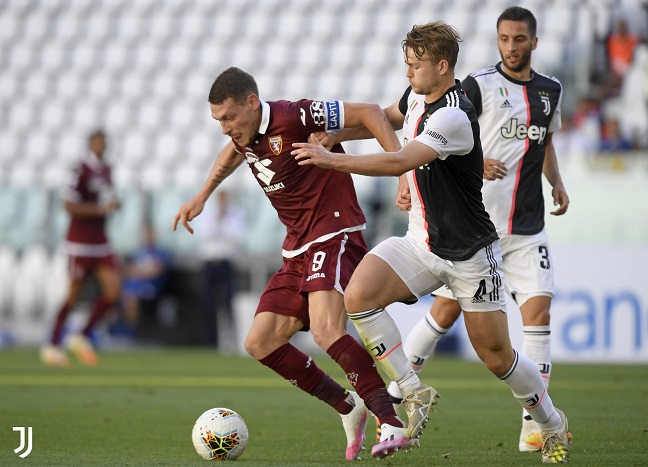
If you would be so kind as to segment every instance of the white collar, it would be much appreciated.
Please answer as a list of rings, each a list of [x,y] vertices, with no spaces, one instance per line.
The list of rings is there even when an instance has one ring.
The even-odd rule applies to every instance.
[[[93,151],[89,151],[89,152],[85,159],[87,164],[93,169],[98,170],[104,167],[106,165],[105,164]]]
[[[270,108],[269,104],[259,98],[261,104],[262,112],[262,116],[258,133],[265,134],[268,128],[270,119]]]

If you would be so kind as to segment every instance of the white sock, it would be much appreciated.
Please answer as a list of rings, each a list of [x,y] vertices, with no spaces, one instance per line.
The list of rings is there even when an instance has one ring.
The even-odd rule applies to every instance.
[[[555,409],[547,391],[538,369],[534,363],[527,357],[515,351],[515,358],[513,364],[507,373],[499,379],[503,381],[510,387],[514,396],[522,406],[541,427],[543,431],[554,431],[558,429],[560,424],[560,419]]]
[[[420,386],[419,378],[412,369],[403,349],[400,331],[390,315],[383,309],[374,309],[356,313],[350,313],[349,316],[365,346],[376,362],[389,378],[394,381],[399,381],[413,376]]]
[[[420,372],[424,364],[433,353],[440,339],[447,334],[449,328],[443,328],[436,322],[430,313],[426,313],[424,317],[413,327],[408,336],[404,345],[404,350],[411,363],[413,368],[417,373]]]
[[[523,343],[521,352],[537,365],[539,369],[546,388],[548,388],[551,375],[551,345],[550,325],[544,326],[523,326]],[[523,409],[523,416],[528,415],[527,411]]]

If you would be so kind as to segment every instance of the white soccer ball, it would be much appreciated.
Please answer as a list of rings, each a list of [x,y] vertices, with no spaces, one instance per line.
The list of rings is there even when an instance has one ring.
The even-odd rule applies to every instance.
[[[233,410],[226,408],[212,408],[203,413],[195,422],[192,432],[192,438],[195,450],[203,458],[209,460],[235,460],[243,453],[248,441],[248,429],[242,417]]]

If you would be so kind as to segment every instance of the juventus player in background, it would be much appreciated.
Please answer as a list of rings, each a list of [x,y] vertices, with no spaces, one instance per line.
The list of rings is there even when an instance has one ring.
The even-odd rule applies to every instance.
[[[111,169],[104,158],[106,146],[106,135],[101,131],[96,131],[89,136],[88,154],[74,168],[70,182],[63,194],[64,207],[71,217],[65,244],[68,261],[69,284],[67,296],[58,313],[49,344],[43,347],[40,354],[41,360],[47,365],[63,367],[69,366],[70,362],[62,345],[64,326],[70,312],[79,298],[83,284],[90,275],[94,275],[99,283],[101,292],[94,302],[86,325],[80,333],[73,334],[66,339],[67,347],[83,364],[93,366],[98,364],[99,359],[91,343],[90,338],[95,326],[111,309],[119,301],[121,280],[120,263],[107,237],[105,229],[107,216],[117,210],[120,205],[112,184]]]
[[[475,107],[480,125],[484,157],[484,185],[482,189],[484,205],[496,227],[502,251],[502,264],[505,275],[504,287],[520,308],[523,325],[523,343],[521,351],[539,367],[544,383],[548,387],[551,374],[550,341],[550,306],[554,291],[554,265],[550,252],[544,221],[545,208],[542,187],[542,173],[552,187],[553,204],[558,207],[550,214],[560,216],[568,210],[569,200],[561,178],[551,135],[561,127],[561,105],[562,87],[558,80],[531,69],[531,55],[537,44],[535,16],[529,10],[515,6],[505,10],[497,20],[498,47],[502,61],[494,66],[471,74],[461,83],[464,91]],[[438,290],[430,312],[413,328],[404,345],[405,351],[415,370],[419,371],[432,354],[440,338],[445,335],[461,313],[461,303],[453,298],[452,293],[446,286]],[[542,447],[540,428],[527,411],[523,410],[519,449],[524,452],[539,451]],[[402,398],[397,385],[393,382],[388,390],[395,400]]]
[[[361,125],[367,128],[387,150],[396,151],[401,147],[398,138],[379,106],[332,101],[327,102],[310,100],[265,102],[260,99],[256,81],[248,73],[233,67],[220,74],[213,84],[209,95],[212,117],[220,122],[223,133],[231,138],[216,160],[209,177],[198,194],[181,207],[174,220],[174,231],[180,221],[189,232],[194,233],[188,222],[201,213],[206,201],[223,180],[245,160],[287,230],[283,246],[283,266],[270,280],[263,293],[245,343],[248,353],[297,387],[328,404],[340,413],[347,436],[346,460],[355,460],[362,449],[369,409],[382,421],[386,433],[372,449],[372,456],[383,458],[401,449],[408,449],[419,443],[397,416],[383,380],[369,354],[346,330],[347,316],[342,296],[353,271],[368,250],[361,230],[365,228],[365,217],[359,205],[351,175],[312,166],[299,166],[291,155],[292,143],[305,141],[312,132]],[[355,391],[350,393],[321,370],[312,359],[288,342],[297,331],[310,329],[316,343],[341,366]],[[414,391],[404,392],[404,403],[428,413],[429,407],[421,403],[417,395],[431,390],[419,382]],[[421,423],[416,414],[410,421],[410,427]],[[333,149],[342,152],[340,145]]]
[[[465,325],[475,351],[491,372],[509,386],[514,396],[539,425],[544,443],[542,455],[543,463],[566,462],[570,459],[567,419],[563,412],[554,407],[537,365],[511,347],[502,286],[502,259],[497,232],[483,205],[481,189],[484,166],[477,112],[454,77],[460,38],[457,30],[441,21],[413,27],[402,43],[410,86],[400,100],[387,109],[386,114],[395,127],[402,127],[405,144],[400,151],[357,156],[331,153],[312,135],[309,144],[296,144],[293,153],[301,165],[316,165],[346,172],[374,176],[406,174],[410,194],[409,227],[406,236],[386,239],[367,254],[355,271],[345,293],[345,304],[351,319],[375,360],[402,391],[406,391],[414,372],[402,346],[398,327],[385,309],[389,304],[423,296],[446,284],[453,293],[464,312]],[[353,137],[366,136],[355,130]]]

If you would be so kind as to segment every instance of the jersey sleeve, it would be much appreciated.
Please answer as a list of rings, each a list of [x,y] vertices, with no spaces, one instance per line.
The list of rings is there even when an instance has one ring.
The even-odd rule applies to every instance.
[[[461,85],[466,95],[473,105],[474,106],[478,116],[480,116],[482,112],[482,97],[478,82],[473,76],[469,75],[462,81]]]
[[[443,107],[432,114],[426,123],[424,131],[414,139],[428,146],[437,152],[439,159],[444,160],[450,155],[465,155],[471,151],[474,145],[474,141],[471,123],[465,112],[458,108],[454,107]]]
[[[548,133],[552,133],[561,129],[562,127],[561,113],[562,95],[563,95],[562,90],[562,85],[556,108],[553,114],[548,129]]]
[[[344,128],[344,106],[342,101],[329,101],[307,100],[302,100],[298,102],[300,114],[300,120],[309,132],[332,130]]]
[[[399,110],[404,117],[407,113],[408,107],[408,99],[410,94],[412,90],[411,86],[409,86],[404,93],[401,98],[399,102]]]

